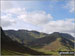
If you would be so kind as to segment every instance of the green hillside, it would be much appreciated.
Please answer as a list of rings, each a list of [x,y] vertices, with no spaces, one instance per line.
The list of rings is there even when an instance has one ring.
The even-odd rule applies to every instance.
[[[18,31],[14,30],[5,30],[3,31],[5,32],[1,31],[2,32],[1,36],[2,34],[1,38],[2,42],[2,54],[18,54],[33,55],[40,55],[44,54],[45,56],[45,54],[50,55],[48,54],[54,55],[58,55],[58,52],[61,51],[74,51],[74,37],[69,34],[65,33],[53,32],[55,33],[49,34],[43,33],[35,31],[21,30],[16,30]]]
[[[28,42],[28,46],[32,47],[34,50],[34,48],[40,51],[41,49],[41,51],[50,53],[51,52],[55,52],[55,53],[59,51],[73,51],[74,49],[74,42],[73,42],[69,39],[66,37],[66,38],[61,35],[62,34],[55,32],[57,33],[53,33],[49,35],[42,38],[40,38],[36,40],[29,43]]]
[[[18,31],[14,30],[4,30],[5,34],[6,34],[11,37],[11,39],[19,41],[21,43],[25,44],[29,42],[31,42],[36,39],[41,38],[47,35],[48,34],[37,32],[38,31],[34,31],[22,30],[16,30]]]
[[[16,41],[13,41],[8,35],[7,37],[1,28],[1,54],[4,55],[24,55],[22,54],[27,55],[25,54],[32,55],[46,55],[44,53],[33,50],[32,49],[25,46],[21,44]]]

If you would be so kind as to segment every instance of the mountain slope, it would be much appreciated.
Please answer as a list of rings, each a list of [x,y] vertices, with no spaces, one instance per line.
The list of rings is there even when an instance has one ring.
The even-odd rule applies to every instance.
[[[16,38],[21,41],[21,42],[27,44],[25,43],[30,42],[38,38],[44,37],[46,34],[45,33],[41,33],[36,31],[32,31],[24,30],[20,29],[22,30],[16,30],[18,31],[14,30],[4,30],[4,31],[9,37],[10,35],[12,39],[16,39]]]
[[[14,30],[5,30],[5,33],[11,37],[14,37],[14,39],[20,40],[21,42],[25,44],[25,41],[27,46],[32,47],[32,48],[40,48],[40,49],[51,50],[53,51],[53,50],[59,50],[60,51],[60,50],[71,50],[74,49],[74,42],[73,41],[74,41],[74,37],[71,36],[72,36],[66,33],[59,33],[59,32],[55,32],[51,34],[45,34],[45,33],[41,33],[36,31],[28,31],[28,30],[18,30],[18,31],[14,31]],[[13,39],[13,38],[10,38]],[[16,40],[15,40],[16,41]],[[72,41],[73,40],[73,41]]]
[[[24,41],[28,42],[34,40],[35,38],[28,34],[28,31],[24,30],[17,30],[19,31],[11,30],[8,30],[4,31],[7,35],[12,37],[15,36],[13,37],[20,39],[23,43]]]
[[[60,33],[62,37],[66,38],[70,40],[74,40],[74,37],[66,33]]]
[[[12,55],[11,54],[13,51],[13,55],[18,54],[22,54],[20,55],[24,54],[28,54],[37,55],[41,55],[45,53],[39,52],[38,52],[29,48],[25,46],[24,46],[16,41],[13,41],[8,35],[7,37],[1,28],[0,27],[1,31],[1,49],[2,53],[1,51],[2,55],[4,54],[5,55],[7,54],[5,52],[7,52],[8,53],[9,50],[9,53],[9,54],[6,55]]]
[[[61,33],[56,32],[54,33],[53,33],[49,35],[42,38],[36,40],[29,43],[28,46],[40,48],[44,49],[48,50],[46,49],[51,50],[57,50],[59,49],[64,50],[62,49],[68,50],[72,50],[74,48],[74,44],[71,40],[66,37],[65,39],[65,37],[61,35]]]

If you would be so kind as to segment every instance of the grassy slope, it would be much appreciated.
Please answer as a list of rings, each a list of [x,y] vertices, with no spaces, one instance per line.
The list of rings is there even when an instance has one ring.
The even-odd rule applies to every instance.
[[[16,41],[12,41],[8,35],[7,37],[1,29],[1,54],[4,55],[14,55],[21,54],[25,54],[38,55],[46,55],[44,53],[33,50],[25,46],[24,46]]]
[[[63,51],[68,50],[68,48],[62,45],[61,46],[60,40],[62,39],[58,38],[57,37],[56,41],[52,42],[52,43],[47,45],[40,49],[39,49],[37,45],[37,50],[36,48],[32,48],[32,50],[36,50],[36,51],[46,53],[44,54],[49,54],[58,55],[58,51],[61,51],[59,50]],[[26,53],[22,53],[9,50],[2,50],[2,54],[12,54],[10,55],[17,54],[24,54]],[[34,34],[31,35],[36,36]],[[28,55],[27,52],[26,55]],[[37,35],[37,37],[38,37],[38,36]],[[55,50],[56,50],[56,51],[55,52]]]
[[[74,51],[73,48],[70,47],[70,49],[66,46],[63,45],[61,41],[63,39],[60,38],[58,38],[50,44],[46,45],[41,48],[37,47],[39,46],[32,48],[38,51],[45,52],[43,53],[48,54],[59,55],[58,51]]]

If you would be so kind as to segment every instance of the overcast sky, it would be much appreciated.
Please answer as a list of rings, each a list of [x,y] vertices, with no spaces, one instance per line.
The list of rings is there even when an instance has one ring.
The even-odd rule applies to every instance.
[[[32,30],[36,30],[38,31],[47,33],[58,32],[68,33],[74,36],[75,31],[74,28],[74,20],[75,22],[74,18],[74,14],[75,10],[74,3],[75,0],[60,0],[62,1],[58,0],[43,0],[45,1],[41,0],[42,1],[38,0],[39,1],[35,0],[37,1],[34,0],[30,1],[32,0],[27,1],[21,0],[23,1],[7,1],[3,0],[5,1],[0,1],[1,3],[1,24],[2,28],[6,30],[9,29],[14,29],[16,30],[21,29]]]

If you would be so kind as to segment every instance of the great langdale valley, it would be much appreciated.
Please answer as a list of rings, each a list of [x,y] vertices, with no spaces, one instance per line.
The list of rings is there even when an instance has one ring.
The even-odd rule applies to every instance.
[[[31,31],[22,29],[18,30],[2,30],[2,27],[1,29],[1,48],[2,46],[1,51],[2,51],[1,54],[4,55],[15,55],[13,54],[18,55],[23,55],[21,54],[26,55],[58,55],[59,53],[59,51],[74,51],[74,37],[69,34],[65,33],[53,32],[55,33],[49,34],[45,33],[36,31]]]

